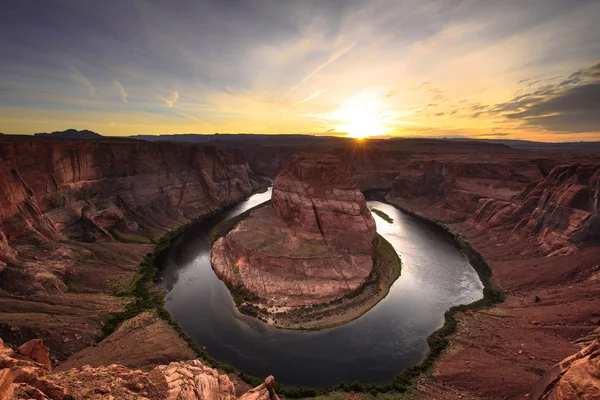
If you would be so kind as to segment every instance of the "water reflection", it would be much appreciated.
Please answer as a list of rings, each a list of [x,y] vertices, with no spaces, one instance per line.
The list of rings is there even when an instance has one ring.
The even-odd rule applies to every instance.
[[[340,327],[318,332],[291,331],[276,329],[238,313],[224,284],[216,277],[210,265],[210,245],[207,232],[216,224],[270,199],[270,191],[255,195],[227,212],[199,223],[176,241],[164,260],[163,271],[164,286],[168,290],[166,308],[198,345],[216,359],[236,366],[248,373],[260,377],[273,374],[280,383],[301,386],[328,387],[343,381],[355,381],[379,383],[389,382],[396,373],[409,366],[420,362],[427,353],[426,337],[443,323],[443,314],[450,306],[468,303],[481,298],[483,287],[474,270],[447,235],[435,227],[430,226],[384,203],[368,202],[369,206],[383,211],[395,220],[392,225],[375,215],[378,232],[391,242],[401,256],[403,263],[402,275],[392,287],[388,296],[361,318]]]

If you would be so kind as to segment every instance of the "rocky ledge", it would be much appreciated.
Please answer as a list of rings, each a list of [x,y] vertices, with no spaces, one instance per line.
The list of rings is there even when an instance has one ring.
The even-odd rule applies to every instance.
[[[211,259],[215,273],[236,292],[257,300],[260,307],[265,307],[271,312],[280,312],[296,308],[331,302],[353,293],[365,284],[372,272],[376,241],[376,224],[366,205],[365,199],[349,173],[335,156],[299,154],[291,157],[284,167],[275,178],[271,205],[255,210],[226,236],[216,241],[213,247]]]
[[[25,399],[49,399],[56,400],[79,399],[166,399],[188,400],[197,399],[230,400],[237,399],[235,387],[228,376],[221,374],[216,370],[205,366],[198,360],[175,362],[148,370],[131,369],[117,364],[96,367],[86,366],[61,372],[52,372],[50,365],[49,350],[40,339],[36,339],[26,343],[14,350],[6,346],[0,338],[0,400]],[[274,391],[274,378],[270,375],[264,383],[240,396],[239,400],[280,400]]]

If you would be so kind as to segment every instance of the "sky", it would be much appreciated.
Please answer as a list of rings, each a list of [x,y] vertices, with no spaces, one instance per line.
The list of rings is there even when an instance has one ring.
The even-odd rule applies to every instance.
[[[4,1],[0,18],[0,133],[27,133],[86,128],[107,135],[195,133],[308,133],[321,135],[451,137],[553,141],[600,140],[600,0],[183,0],[86,0]]]

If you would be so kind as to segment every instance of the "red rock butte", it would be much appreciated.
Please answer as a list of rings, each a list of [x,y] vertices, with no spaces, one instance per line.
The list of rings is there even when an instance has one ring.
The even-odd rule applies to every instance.
[[[271,206],[257,209],[241,222],[225,237],[214,243],[211,259],[216,273],[225,282],[235,287],[245,287],[269,306],[277,307],[310,305],[329,302],[355,291],[365,283],[371,273],[376,239],[376,225],[363,196],[349,172],[334,155],[299,154],[291,157],[275,178]]]

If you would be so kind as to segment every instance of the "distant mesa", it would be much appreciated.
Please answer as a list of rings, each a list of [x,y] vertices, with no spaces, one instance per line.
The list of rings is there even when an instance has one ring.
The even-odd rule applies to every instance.
[[[98,139],[103,137],[103,136],[95,132],[88,130],[84,130],[69,129],[62,131],[57,131],[50,133],[35,133],[34,136],[39,137],[48,137],[66,139]]]
[[[259,299],[259,306],[279,311],[330,302],[351,294],[363,286],[371,274],[376,243],[376,225],[363,196],[350,174],[337,157],[329,155],[300,155],[292,157],[275,177],[271,205],[260,208],[254,211],[228,234],[215,242],[211,258],[216,274],[235,292]]]

